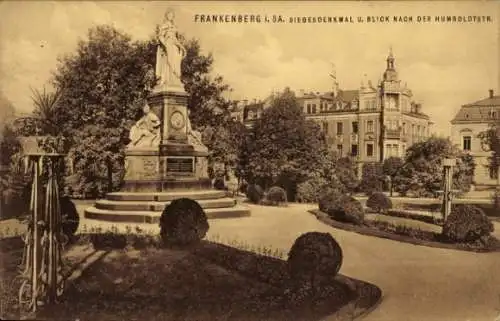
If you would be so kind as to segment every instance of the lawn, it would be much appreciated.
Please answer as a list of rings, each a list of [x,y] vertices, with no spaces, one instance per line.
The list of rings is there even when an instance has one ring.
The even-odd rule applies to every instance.
[[[57,308],[41,307],[35,318],[42,320],[114,320],[118,319],[137,320],[317,320],[334,315],[339,320],[349,320],[373,307],[381,299],[381,291],[375,286],[364,282],[339,275],[316,296],[298,296],[292,288],[288,273],[286,261],[270,256],[273,252],[282,255],[277,251],[266,250],[270,255],[264,255],[205,240],[193,247],[181,249],[166,248],[147,242],[129,244],[121,248],[96,248],[105,255],[83,270],[79,277],[70,282]],[[1,313],[4,318],[18,319],[20,315],[16,303],[18,283],[13,282],[22,253],[22,242],[18,236],[0,240],[3,260],[2,273],[0,278],[2,301]],[[81,234],[75,244],[68,249],[65,258],[69,271],[97,250],[87,242],[90,238]]]

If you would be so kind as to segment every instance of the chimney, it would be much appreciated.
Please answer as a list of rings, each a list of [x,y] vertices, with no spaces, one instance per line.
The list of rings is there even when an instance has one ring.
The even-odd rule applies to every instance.
[[[494,90],[493,89],[489,89],[489,98],[493,98],[494,94]]]

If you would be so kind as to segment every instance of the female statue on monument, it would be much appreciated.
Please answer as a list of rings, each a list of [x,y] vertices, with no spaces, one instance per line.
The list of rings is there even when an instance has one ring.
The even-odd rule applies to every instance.
[[[143,105],[143,117],[137,121],[135,125],[131,129],[129,135],[130,143],[127,148],[154,147],[159,146],[160,138],[160,119],[156,115],[150,108],[148,104]]]
[[[157,51],[156,71],[156,75],[159,79],[158,88],[164,90],[168,87],[182,87],[181,78],[181,63],[186,54],[186,49],[179,40],[177,29],[174,23],[175,13],[171,10],[169,10],[165,13],[163,25],[159,28],[157,37],[159,43]]]

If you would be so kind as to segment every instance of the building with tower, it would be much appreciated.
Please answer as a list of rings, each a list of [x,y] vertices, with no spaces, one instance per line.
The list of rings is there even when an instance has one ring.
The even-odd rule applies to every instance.
[[[428,115],[422,112],[422,106],[414,102],[412,91],[399,78],[396,68],[394,56],[391,49],[386,60],[386,68],[382,78],[375,87],[370,80],[364,79],[358,89],[345,90],[340,88],[334,68],[330,75],[333,81],[332,91],[326,92],[307,92],[300,90],[296,95],[303,108],[307,118],[315,121],[321,125],[326,135],[329,146],[342,156],[350,156],[356,159],[360,164],[368,162],[380,162],[392,156],[403,157],[408,147],[429,137],[432,123]],[[242,105],[244,122],[248,127],[258,118],[259,112],[264,109],[266,105],[265,101]]]

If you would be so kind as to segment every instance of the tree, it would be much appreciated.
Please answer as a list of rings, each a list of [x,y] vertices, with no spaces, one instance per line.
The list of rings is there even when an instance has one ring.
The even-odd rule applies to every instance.
[[[489,162],[490,171],[494,173],[497,178],[497,185],[500,185],[500,120],[495,120],[497,121],[491,123],[489,128],[485,131],[481,132],[478,136],[481,142],[482,148],[486,151],[490,151]]]
[[[357,167],[355,163],[352,158],[348,157],[341,157],[334,160],[334,171],[336,179],[339,183],[339,186],[342,192],[345,193],[351,194],[357,190],[360,184],[357,173]]]
[[[245,138],[247,131],[246,127],[242,123],[231,120],[216,127],[207,126],[204,131],[202,137],[204,143],[209,149],[210,154],[209,157],[209,167],[213,170],[214,164],[224,164],[224,175],[227,175],[229,170],[235,170],[239,159],[240,149]]]
[[[383,163],[383,174],[389,177],[390,179],[390,186],[389,188],[391,198],[393,194],[394,184],[400,171],[401,171],[404,165],[404,163],[402,159],[398,157],[390,157],[386,159],[385,159]]]
[[[69,136],[91,123],[101,128],[118,128],[129,131],[127,127],[130,121],[138,118],[141,113],[141,106],[137,102],[143,100],[147,95],[155,80],[150,77],[155,61],[155,44],[153,40],[132,42],[130,36],[110,26],[105,25],[91,28],[88,33],[87,39],[79,41],[76,53],[70,54],[59,59],[59,64],[54,74],[54,85],[61,91],[60,98],[61,109],[57,115],[58,121],[66,135]]]
[[[370,195],[374,192],[382,192],[383,188],[384,179],[384,175],[382,165],[379,163],[364,163],[362,170],[362,178],[360,184],[361,189],[365,194]]]
[[[245,165],[244,171],[248,182],[256,183],[265,188],[275,185],[283,187],[287,192],[289,201],[295,199],[297,185],[311,177],[322,172],[324,162],[328,154],[324,135],[319,126],[312,121],[307,120],[293,92],[286,88],[283,92],[272,99],[271,106],[263,111],[262,116],[254,125],[246,145],[245,156],[242,160]]]
[[[468,191],[472,182],[474,174],[474,164],[472,156],[465,154],[456,146],[454,146],[450,140],[445,138],[432,137],[425,141],[417,143],[408,148],[405,161],[405,165],[400,170],[395,187],[397,191],[403,194],[410,192],[419,197],[430,197],[434,196],[435,192],[443,188],[443,171],[442,162],[444,158],[457,158],[457,165],[454,169],[453,178],[453,188],[460,190],[464,192]]]
[[[210,76],[214,59],[212,54],[202,55],[199,41],[195,39],[187,40],[182,37],[186,50],[186,55],[182,62],[181,68],[182,74],[182,81],[189,95],[188,100],[188,108],[190,111],[190,119],[195,129],[203,129],[207,127],[219,127],[221,123],[226,123],[229,119],[229,101],[223,97],[223,94],[230,89],[228,85],[224,84],[222,76]]]
[[[132,41],[130,36],[110,26],[103,25],[89,29],[87,39],[79,41],[76,52],[58,59],[58,65],[53,75],[53,83],[59,94],[59,107],[54,117],[60,131],[69,141],[68,153],[73,160],[74,167],[77,171],[75,185],[82,193],[91,191],[89,196],[98,196],[103,188],[101,180],[96,178],[96,168],[108,168],[107,164],[121,160],[124,148],[128,142],[128,133],[132,124],[142,113],[142,105],[156,79],[151,76],[155,59],[155,42],[151,39],[144,41]],[[119,175],[123,167],[123,161],[120,166],[114,166],[113,176]]]

